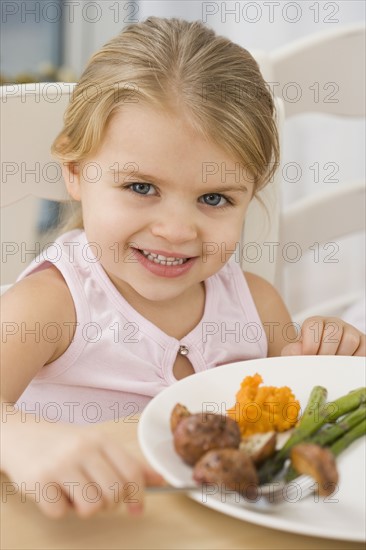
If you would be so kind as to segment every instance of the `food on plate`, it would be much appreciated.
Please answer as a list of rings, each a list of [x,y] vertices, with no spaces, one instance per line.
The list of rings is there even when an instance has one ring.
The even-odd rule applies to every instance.
[[[240,443],[240,430],[238,424],[233,420],[223,415],[208,413],[198,413],[182,418],[178,423],[173,433],[174,445],[176,451],[187,464],[193,465],[208,451],[212,449],[231,448],[238,448]]]
[[[330,449],[336,457],[344,450],[353,442],[357,439],[365,435],[366,435],[366,418],[364,417],[362,421],[347,432],[342,437],[338,439],[331,445]]]
[[[362,404],[356,409],[342,416],[338,422],[327,424],[312,437],[312,442],[323,446],[331,444],[346,434],[350,434],[353,428],[360,424],[361,421],[365,419],[366,405]]]
[[[292,447],[302,442],[319,428],[321,424],[320,412],[324,407],[327,395],[327,390],[321,386],[315,386],[310,395],[309,400],[296,428],[293,432],[291,436],[285,444],[276,454],[273,460],[266,462],[259,471],[260,483],[269,483],[273,478],[283,467],[288,457]]]
[[[357,409],[341,417],[338,422],[326,425],[311,437],[310,441],[314,444],[329,448],[332,453],[336,457],[354,441],[366,434],[366,406],[363,404]],[[291,481],[296,478],[298,474],[291,464],[287,470],[285,478],[287,482]]]
[[[275,475],[279,473],[283,468],[292,448],[300,443],[312,441],[311,437],[319,438],[320,435],[319,430],[329,422],[333,422],[339,418],[343,418],[346,414],[362,406],[366,399],[366,388],[360,388],[349,393],[331,402],[326,403],[327,391],[323,386],[315,386],[310,395],[309,400],[297,426],[294,430],[291,436],[280,450],[276,454],[272,460],[265,462],[259,471],[259,475],[260,483],[268,483],[272,481]],[[339,437],[339,429],[334,431],[335,437]],[[328,436],[327,444],[329,445],[330,441]],[[362,414],[364,419],[364,409]]]
[[[304,474],[309,475],[317,482],[318,486],[317,490],[319,495],[328,496],[332,494],[336,488],[339,478],[334,454],[327,448],[311,443],[304,443],[293,446],[290,453],[292,468],[299,474]]]
[[[213,483],[221,485],[226,490],[230,490],[238,492],[243,496],[250,499],[257,497],[258,478],[254,464],[246,452],[236,449],[229,449],[215,449],[205,453],[195,465],[193,471],[193,479],[198,483]]]
[[[300,409],[300,404],[289,387],[259,386],[263,381],[262,377],[257,373],[253,376],[249,376],[245,377],[241,384],[240,388],[236,395],[236,404],[227,411],[228,416],[234,420],[239,424],[242,436],[244,436],[256,433],[263,433],[272,431],[281,432],[288,430],[296,424]]]
[[[255,434],[248,436],[242,438],[239,446],[240,450],[245,451],[250,457],[255,465],[259,465],[261,464],[270,457],[273,456],[276,451],[277,435],[275,432],[269,432],[265,433]]]
[[[359,388],[331,402],[327,402],[327,390],[321,386],[315,386],[311,391],[308,402],[300,418],[287,441],[280,449],[276,450],[277,433],[274,429],[274,422],[269,423],[272,429],[262,434],[264,425],[268,425],[269,418],[259,418],[260,427],[255,434],[251,428],[249,433],[243,427],[240,415],[233,414],[234,408],[228,410],[228,416],[210,413],[202,413],[192,414],[183,404],[177,404],[174,408],[170,419],[176,451],[187,464],[194,466],[193,477],[197,483],[219,483],[227,490],[235,490],[250,500],[257,494],[258,486],[278,480],[278,475],[289,482],[301,474],[307,474],[313,477],[319,485],[319,495],[330,495],[336,488],[338,477],[336,457],[355,440],[366,434],[366,388]],[[282,399],[281,404],[298,403],[289,388],[259,387],[263,379],[257,374],[252,377],[245,377],[237,397],[241,395],[239,405],[244,405],[243,399],[258,399],[262,406],[271,399]],[[284,424],[279,428],[284,429]]]
[[[178,424],[182,419],[187,417],[191,415],[190,411],[183,405],[182,406],[179,402],[174,408],[171,414],[170,423],[171,430],[174,434],[174,432]]]

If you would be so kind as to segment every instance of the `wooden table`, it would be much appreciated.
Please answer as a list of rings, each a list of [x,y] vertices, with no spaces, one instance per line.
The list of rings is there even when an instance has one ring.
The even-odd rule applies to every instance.
[[[147,495],[144,517],[134,518],[128,515],[123,507],[107,512],[102,512],[88,519],[81,519],[72,514],[60,520],[53,520],[45,517],[31,500],[22,503],[20,494],[1,499],[1,548],[5,550],[18,549],[46,550],[77,549],[129,549],[170,549],[190,549],[229,550],[233,549],[268,550],[304,549],[364,550],[364,544],[302,536],[266,528],[235,519],[205,507],[182,494],[163,494]],[[123,437],[129,450],[141,456],[137,443],[137,424],[106,423],[104,428],[112,432],[123,433]],[[3,475],[1,481],[7,481]]]

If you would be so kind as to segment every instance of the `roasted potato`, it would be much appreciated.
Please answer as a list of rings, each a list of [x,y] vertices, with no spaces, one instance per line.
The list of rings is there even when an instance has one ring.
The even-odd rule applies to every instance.
[[[229,449],[215,449],[208,452],[201,457],[194,467],[193,474],[194,480],[199,483],[217,483],[222,491],[228,490],[232,491],[236,491],[248,499],[255,499],[258,491],[258,476],[254,465],[251,459],[246,452],[236,449]]]
[[[170,421],[170,427],[173,434],[175,430],[180,421],[184,418],[191,416],[191,415],[190,411],[184,406],[179,403],[175,405],[171,414]]]
[[[187,464],[193,465],[200,459],[203,454],[212,449],[233,448],[238,448],[240,443],[240,430],[238,424],[233,420],[223,415],[208,413],[198,413],[186,417],[180,420],[175,429],[173,435],[175,450]]]

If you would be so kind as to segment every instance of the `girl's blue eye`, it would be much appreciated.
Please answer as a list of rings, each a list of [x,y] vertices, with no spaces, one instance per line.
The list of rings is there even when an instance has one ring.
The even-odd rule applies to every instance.
[[[146,195],[150,190],[152,186],[150,185],[152,184],[140,183],[134,183],[129,186],[130,190],[131,189],[135,192],[139,194]]]
[[[213,194],[207,194],[202,196],[203,199],[207,205],[212,206],[224,206],[228,201],[223,195],[215,193],[211,193]],[[224,203],[220,204],[221,200],[222,200],[226,201]]]
[[[200,196],[199,200],[208,206],[223,208],[234,204],[234,201],[230,198],[218,193],[211,193]],[[145,196],[156,195],[156,189],[153,184],[139,182],[135,182],[123,187],[126,188],[133,193],[138,195]]]

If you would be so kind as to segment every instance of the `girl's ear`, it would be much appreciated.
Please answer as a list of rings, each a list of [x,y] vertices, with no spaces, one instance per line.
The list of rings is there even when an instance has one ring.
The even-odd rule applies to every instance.
[[[72,162],[68,163],[63,163],[62,168],[62,172],[67,190],[68,192],[74,200],[79,201],[81,200],[80,183],[80,167],[79,163]]]

